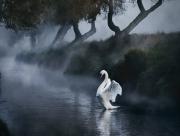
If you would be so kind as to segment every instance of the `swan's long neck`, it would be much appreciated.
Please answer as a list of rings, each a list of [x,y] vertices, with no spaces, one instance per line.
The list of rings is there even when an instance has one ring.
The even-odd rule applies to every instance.
[[[105,72],[105,79],[104,80],[99,87],[98,90],[102,92],[102,91],[106,90],[109,86],[109,82],[110,80],[107,72]],[[99,91],[99,93],[100,93],[100,92]]]
[[[109,77],[107,72],[105,72],[105,78],[103,82],[105,82],[107,85]]]

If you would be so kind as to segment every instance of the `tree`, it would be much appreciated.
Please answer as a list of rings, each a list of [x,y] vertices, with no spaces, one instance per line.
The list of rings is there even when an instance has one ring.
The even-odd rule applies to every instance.
[[[107,4],[109,9],[108,14],[108,25],[111,30],[115,33],[115,36],[120,37],[118,36],[123,36],[128,34],[143,20],[151,13],[155,10],[160,6],[162,5],[163,1],[164,0],[158,0],[151,8],[147,9],[146,10],[143,4],[142,0],[137,0],[137,5],[140,11],[140,12],[136,18],[123,30],[121,30],[118,26],[117,27],[114,23],[112,19],[113,19],[114,11],[115,8],[116,10],[116,6],[115,4],[117,0],[109,0],[105,3]],[[121,11],[123,8],[123,2],[122,0],[120,1],[118,0],[120,4],[119,3],[120,9]],[[132,2],[136,2],[134,0],[130,1]]]
[[[79,43],[77,42],[83,41],[87,39],[91,36],[96,32],[95,22],[96,20],[96,16],[101,13],[101,7],[103,3],[103,0],[80,0],[80,3],[82,4],[77,4],[77,8],[76,6],[75,9],[79,9],[81,8],[83,9],[78,12],[83,15],[81,15],[80,19],[79,17],[79,20],[73,21],[73,29],[75,33],[75,40],[71,43],[75,44],[73,43]],[[78,22],[83,19],[91,24],[91,29],[87,32],[85,34],[81,34],[81,33],[78,26]]]
[[[69,29],[73,26],[75,34],[75,39],[72,43],[76,42],[79,40],[83,41],[95,33],[96,29],[95,28],[95,23],[96,17],[100,12],[100,2],[98,2],[102,0],[47,0],[1,0],[0,3],[0,21],[5,24],[6,27],[15,30],[15,32],[19,32],[21,30],[29,31],[29,34],[31,38],[32,45],[34,45],[36,41],[37,26],[43,22],[50,21],[55,23],[56,24],[61,26],[57,33],[56,37],[55,38],[52,43],[52,45],[56,43],[57,40],[63,40],[65,35]],[[91,23],[91,30],[84,34],[81,34],[80,29],[79,31],[78,23],[83,20],[84,20],[90,23]]]
[[[44,9],[44,5],[43,0],[3,0],[1,5],[2,15],[2,22],[5,23],[5,24],[7,28],[11,28],[17,31],[20,30],[28,30],[36,27],[37,25],[38,24],[42,22],[43,18]]]
[[[32,45],[34,46],[35,42],[36,33],[36,29],[37,25],[41,24],[45,18],[45,10],[47,9],[45,3],[46,5],[46,0],[1,0],[0,3],[0,7],[1,13],[0,15],[1,19],[0,21],[4,24],[6,28],[8,28],[12,29],[17,33],[20,31],[28,31],[29,34],[31,38]]]
[[[67,32],[71,27],[72,25],[75,34],[75,38],[72,42],[73,44],[79,41],[84,41],[96,32],[95,22],[96,18],[97,15],[100,14],[101,8],[101,3],[104,1],[100,0],[69,0],[65,1],[52,2],[52,5],[55,4],[54,6],[55,12],[54,18],[56,23],[59,25],[61,25],[61,27],[58,31],[56,36],[52,43],[53,46],[55,44],[57,40],[63,40],[64,37]],[[84,20],[91,24],[91,29],[87,32],[85,34],[81,34],[78,23],[83,20]]]
[[[125,4],[129,1],[125,0],[0,0],[0,21],[5,24],[6,27],[14,30],[17,32],[20,30],[28,30],[31,38],[32,45],[34,45],[36,40],[36,31],[37,26],[43,23],[49,21],[61,26],[58,31],[51,45],[56,44],[57,40],[62,41],[70,28],[73,27],[74,32],[75,34],[75,38],[71,44],[74,44],[85,40],[91,36],[96,32],[96,28],[95,23],[97,15],[104,13],[107,13],[107,20],[109,28],[114,32],[117,37],[129,34],[136,26],[152,12],[162,5],[163,0],[156,0],[156,2],[150,9],[145,9],[142,0],[129,0],[133,3],[136,3],[140,11],[139,15],[123,30],[120,29],[120,27],[116,26],[113,21],[113,16],[126,11]],[[91,24],[91,29],[82,35],[79,29],[79,21],[85,21]]]

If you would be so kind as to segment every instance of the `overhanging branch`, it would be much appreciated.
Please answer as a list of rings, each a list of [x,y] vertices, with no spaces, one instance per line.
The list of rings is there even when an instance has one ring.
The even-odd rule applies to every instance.
[[[158,7],[162,5],[163,0],[159,0],[157,3],[147,10],[145,10],[143,4],[142,5],[142,0],[137,0],[137,3],[140,10],[141,11],[137,17],[124,29],[122,33],[124,34],[128,34],[129,33],[143,20],[152,12],[158,8]]]
[[[87,39],[95,33],[96,33],[96,30],[95,21],[92,21],[91,24],[91,28],[87,33],[83,34],[81,38],[82,40],[83,41]]]
[[[94,20],[91,22],[91,29],[89,31],[79,37],[79,38],[75,38],[75,40],[71,42],[71,44],[75,44],[81,42],[89,38],[91,36],[93,35],[94,33],[96,33],[95,20]],[[79,29],[78,30],[79,30]],[[80,32],[80,31],[79,31]]]
[[[109,8],[108,17],[108,25],[110,29],[114,32],[116,33],[114,34],[117,34],[121,32],[120,28],[114,24],[113,19],[113,13],[114,15],[113,6],[113,0],[110,0],[108,4]]]
[[[78,23],[76,22],[71,23],[73,24],[73,28],[75,35],[75,40],[79,39],[82,35],[79,29]]]
[[[146,11],[151,12],[152,12],[158,8],[158,7],[162,5],[163,1],[164,0],[159,0],[157,3],[148,10]]]
[[[137,4],[141,12],[144,12],[145,10],[144,6],[142,2],[142,0],[137,0]]]
[[[55,37],[55,38],[51,44],[51,46],[55,45],[57,41],[62,41],[64,38],[67,32],[71,27],[72,26],[68,23],[65,23],[58,31]]]

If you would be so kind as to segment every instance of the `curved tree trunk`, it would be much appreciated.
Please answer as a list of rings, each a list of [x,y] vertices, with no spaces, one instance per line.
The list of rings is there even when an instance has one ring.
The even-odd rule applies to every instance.
[[[162,1],[164,0],[159,0],[156,4],[149,9],[147,10],[145,10],[143,4],[142,5],[142,0],[137,0],[137,2],[139,2],[138,6],[141,12],[139,14],[128,26],[124,29],[122,33],[123,33],[123,35],[129,34],[140,22],[146,18],[149,14],[155,10],[160,6],[162,5]]]
[[[78,23],[77,22],[73,22],[73,28],[75,35],[75,40],[79,39],[82,35],[79,29]]]
[[[79,28],[78,27],[76,27],[77,30],[76,31],[75,34],[76,34],[76,37],[75,40],[71,42],[71,44],[76,44],[76,43],[83,42],[85,40],[88,39],[89,37],[92,36],[93,34],[96,33],[95,20],[94,20],[91,22],[91,29],[89,31],[84,34],[82,36],[79,30]],[[76,32],[79,32],[76,34]],[[78,36],[77,36],[78,33]],[[75,29],[75,28],[74,28]]]
[[[130,33],[143,19],[144,21],[144,17],[145,19],[148,15],[148,11],[147,13],[146,11],[141,13],[127,26],[122,32],[125,36],[126,35]]]
[[[91,29],[86,33],[82,35],[80,39],[82,40],[80,41],[83,41],[87,39],[91,36],[96,33],[95,21],[92,21],[91,24]]]
[[[114,31],[115,35],[121,34],[119,33],[121,32],[119,27],[114,24],[113,19],[113,12],[114,14],[113,7],[113,0],[110,0],[109,2],[109,6],[108,19],[108,25],[111,30]]]
[[[71,27],[71,25],[67,23],[61,27],[58,31],[52,43],[51,42],[51,46],[54,46],[57,42],[58,41],[63,41],[64,38],[66,34]]]
[[[64,46],[63,49],[66,53],[69,53],[70,49],[71,51],[74,50],[75,50],[81,46],[79,43],[80,43],[87,39],[91,36],[96,32],[95,21],[94,19],[91,23],[91,29],[87,32],[85,34],[81,35],[81,37],[72,41],[68,46]]]
[[[162,5],[163,0],[158,0],[158,2],[150,8],[147,10],[145,9],[143,4],[142,1],[143,0],[137,0],[137,4],[140,11],[139,15],[123,30],[121,31],[119,27],[114,24],[112,19],[113,17],[113,0],[109,0],[108,7],[109,5],[108,20],[108,25],[111,30],[115,32],[115,36],[118,37],[122,37],[128,34],[143,20],[152,12],[158,8],[158,7]]]

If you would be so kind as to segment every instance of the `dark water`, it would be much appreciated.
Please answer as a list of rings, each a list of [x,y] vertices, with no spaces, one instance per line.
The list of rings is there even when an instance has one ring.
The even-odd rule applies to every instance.
[[[1,60],[2,82],[2,93],[1,98],[4,102],[0,104],[0,118],[4,120],[13,136],[82,136],[100,136],[114,136],[118,135],[123,136],[179,136],[180,132],[180,120],[178,117],[170,116],[160,116],[139,114],[131,112],[125,107],[112,111],[105,111],[98,103],[95,97],[96,89],[99,83],[95,79],[88,77],[70,77],[65,76],[59,71],[51,71],[45,70],[36,66],[26,65],[21,63],[17,63],[11,58]]]

